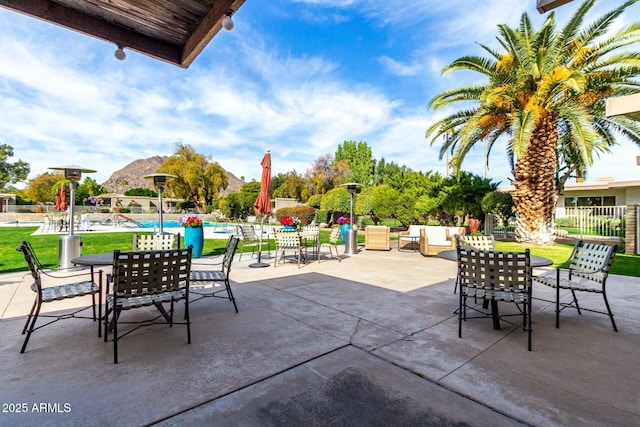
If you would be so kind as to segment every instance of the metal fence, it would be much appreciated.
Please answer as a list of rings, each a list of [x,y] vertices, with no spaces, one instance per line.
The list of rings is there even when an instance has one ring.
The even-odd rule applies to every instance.
[[[625,234],[627,206],[599,206],[597,207],[556,207],[556,235],[560,237],[568,236],[576,238],[609,238],[613,237],[624,238]],[[485,234],[491,234],[509,236],[514,236],[516,227],[515,218],[511,218],[506,225],[498,222],[493,215],[486,215],[485,220]]]

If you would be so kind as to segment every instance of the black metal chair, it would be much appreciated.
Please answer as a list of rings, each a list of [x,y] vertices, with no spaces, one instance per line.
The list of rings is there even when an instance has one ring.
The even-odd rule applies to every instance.
[[[112,328],[114,347],[114,363],[118,363],[118,340],[139,328],[153,324],[185,324],[187,328],[188,343],[191,344],[190,323],[188,306],[189,298],[189,289],[192,248],[151,251],[114,252],[112,283],[114,291],[107,295],[106,313],[104,318],[105,342],[108,334]],[[144,307],[155,305],[161,313],[157,317],[139,322],[123,322],[119,320],[123,311]],[[185,301],[185,322],[175,322],[173,318],[174,310],[174,303],[181,300]],[[137,326],[118,337],[118,327],[120,323],[137,324]],[[165,303],[171,304],[168,313],[164,307]],[[162,317],[166,322],[156,322]]]
[[[230,236],[227,242],[220,270],[191,270],[191,293],[200,296],[190,302],[194,302],[206,297],[212,297],[227,298],[233,303],[236,313],[238,313],[236,301],[230,286],[230,280],[229,278],[231,267],[238,245],[240,239],[235,236]],[[214,290],[213,292],[203,292],[209,287],[215,288],[218,283],[224,283],[225,289]],[[226,297],[217,294],[224,291],[226,291]]]
[[[568,269],[557,268],[553,271],[534,277],[535,281],[556,289],[556,328],[559,328],[559,316],[561,311],[569,307],[575,308],[580,315],[582,310],[608,315],[614,330],[618,332],[606,294],[606,281],[614,258],[617,245],[611,245],[588,243],[578,240],[575,245],[569,260],[570,264]],[[580,307],[576,295],[576,291],[602,293],[607,312],[603,311]],[[570,290],[573,298],[570,303],[560,303],[560,289]]]
[[[528,332],[528,351],[532,349],[531,327],[532,305],[532,273],[529,248],[522,252],[483,251],[457,245],[458,271],[460,286],[458,315],[459,321],[459,337],[462,338],[462,322],[470,319],[492,317],[494,321],[494,327],[498,329],[500,320],[507,316],[522,315],[523,321],[523,329]],[[498,302],[509,302],[518,305],[520,313],[499,316],[498,311]],[[468,297],[481,299],[491,304],[491,313],[486,313],[475,305],[469,306],[467,302]],[[474,317],[467,317],[467,309],[471,309],[481,314]]]
[[[91,318],[95,321],[102,317],[102,302],[101,298],[102,280],[102,270],[98,272],[99,280],[96,284],[94,276],[87,280],[74,281],[58,285],[43,287],[43,276],[58,280],[71,280],[75,277],[85,276],[89,274],[86,270],[78,274],[63,274],[59,270],[56,275],[46,271],[38,259],[31,246],[26,240],[16,249],[22,252],[35,282],[31,286],[32,291],[36,293],[36,297],[23,329],[22,334],[26,336],[20,352],[24,354],[32,332],[59,320],[70,318],[87,318],[89,317],[76,315],[89,307],[84,307],[73,312],[56,315],[40,314],[42,304],[88,295],[92,295],[92,304],[93,314]],[[54,318],[49,322],[35,328],[38,317]],[[98,316],[96,316],[96,293],[98,297]],[[98,324],[98,337],[101,333],[100,322]]]

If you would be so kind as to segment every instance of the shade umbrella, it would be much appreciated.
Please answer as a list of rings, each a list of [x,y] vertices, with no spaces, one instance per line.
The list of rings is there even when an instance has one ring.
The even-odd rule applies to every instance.
[[[271,201],[270,197],[271,177],[271,159],[270,152],[268,149],[261,162],[262,169],[261,180],[261,185],[259,194],[254,204],[254,208],[257,214],[261,215],[261,219],[260,240],[258,254],[258,262],[256,263],[250,264],[250,267],[267,267],[269,264],[261,262],[261,254],[263,234],[264,220],[265,216],[271,213]]]
[[[62,186],[61,184],[60,195],[60,209],[61,211],[65,211],[67,210],[66,193],[66,187],[63,182]]]
[[[59,189],[56,189],[55,194],[55,210],[58,211],[60,210],[60,193]]]

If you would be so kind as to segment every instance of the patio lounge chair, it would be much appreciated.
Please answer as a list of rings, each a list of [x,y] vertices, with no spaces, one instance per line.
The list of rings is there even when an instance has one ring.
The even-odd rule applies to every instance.
[[[82,308],[71,313],[56,315],[40,314],[42,304],[88,295],[92,296],[93,321],[98,320],[102,316],[101,307],[102,271],[99,272],[99,282],[95,283],[94,279],[73,281],[73,277],[87,276],[87,271],[72,275],[66,274],[55,275],[45,271],[28,241],[23,241],[17,250],[23,253],[34,281],[30,288],[36,293],[36,297],[21,334],[27,334],[20,352],[24,354],[32,332],[59,320],[74,317],[87,318],[76,314],[89,307]],[[63,284],[47,287],[43,287],[43,276],[58,279],[64,278],[72,281]],[[40,326],[34,327],[39,316],[55,319]],[[96,293],[98,297],[98,316],[96,316]],[[97,332],[100,337],[100,324]]]
[[[185,300],[185,321],[179,324],[186,324],[188,344],[191,344],[189,306],[189,289],[191,262],[191,247],[184,249],[178,249],[155,251],[135,251],[125,252],[115,251],[113,263],[113,292],[107,295],[106,313],[104,318],[105,342],[110,329],[113,331],[114,355],[114,364],[118,363],[118,340],[141,327],[159,323],[172,325],[177,323],[173,318],[175,301]],[[139,322],[121,322],[121,313],[125,311],[154,305],[161,312],[157,317]],[[136,323],[136,327],[118,337],[118,325],[124,323]],[[163,304],[170,304],[170,309],[166,311]],[[165,318],[166,322],[155,322],[161,318]]]

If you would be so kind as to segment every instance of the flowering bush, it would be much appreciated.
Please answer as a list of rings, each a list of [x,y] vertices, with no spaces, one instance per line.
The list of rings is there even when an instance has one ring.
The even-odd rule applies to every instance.
[[[301,224],[301,221],[296,217],[291,216],[289,215],[285,215],[280,219],[280,223],[281,225],[292,226],[297,226]]]
[[[179,224],[183,227],[189,227],[191,228],[200,227],[204,226],[202,221],[199,217],[195,216],[191,215],[193,216],[181,217],[179,220]]]
[[[342,216],[338,218],[337,223],[340,225],[344,224],[348,224],[350,223],[350,219],[351,218]]]

